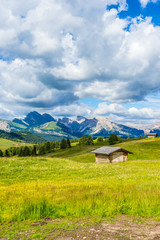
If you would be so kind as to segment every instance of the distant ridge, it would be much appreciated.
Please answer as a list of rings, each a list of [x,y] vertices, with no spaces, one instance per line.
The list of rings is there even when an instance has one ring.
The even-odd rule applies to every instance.
[[[18,118],[13,119],[13,123],[14,122],[27,126],[34,126],[41,125],[48,122],[55,121],[55,119],[50,115],[46,113],[45,113],[42,115],[39,113],[35,111],[28,113],[26,117],[23,119],[16,119]]]
[[[40,136],[46,139],[51,141],[60,140],[63,138],[78,138],[84,135],[90,135],[94,138],[97,138],[98,136],[109,137],[113,133],[123,138],[137,138],[140,136],[144,136],[146,133],[146,129],[139,129],[132,127],[127,126],[123,124],[117,123],[107,117],[99,117],[87,118],[82,116],[78,116],[74,119],[68,118],[69,117],[60,118],[57,120],[49,114],[45,113],[41,114],[35,111],[28,113],[24,119],[20,119],[16,118],[12,121],[0,120],[0,129],[10,132],[27,131]],[[158,127],[156,124],[156,130]],[[153,131],[151,129],[147,131]],[[159,129],[160,132],[160,126]]]
[[[81,116],[78,116],[76,120],[72,120],[68,118],[64,118],[57,120],[61,123],[68,127],[72,133],[73,134],[79,136],[86,135],[90,135],[94,137],[102,136],[104,137],[108,137],[113,133],[118,135],[118,136],[127,138],[128,137],[135,138],[141,136],[139,135],[144,136],[144,132],[145,131],[141,130],[121,124],[115,122],[106,117],[97,117],[89,119],[86,118]]]

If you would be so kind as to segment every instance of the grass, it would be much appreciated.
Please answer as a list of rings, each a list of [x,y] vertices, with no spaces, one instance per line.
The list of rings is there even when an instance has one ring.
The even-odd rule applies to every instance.
[[[73,148],[53,153],[49,156],[39,157],[13,158],[4,158],[0,159],[0,222],[35,220],[39,220],[45,218],[64,218],[75,217],[80,218],[84,216],[88,216],[111,217],[117,215],[124,214],[129,216],[156,217],[160,220],[160,199],[159,195],[160,183],[160,177],[159,173],[160,169],[160,138],[155,139],[148,139],[123,143],[120,146],[134,152],[134,155],[129,155],[129,161],[125,163],[117,163],[111,164],[101,163],[99,164],[95,163],[94,154],[88,153],[97,146],[77,146]]]
[[[160,138],[158,137],[159,138],[148,139],[148,138],[140,140],[134,141],[121,143],[119,146],[120,146],[123,148],[125,148],[130,151],[134,153],[134,155],[130,155],[129,160],[160,160]]]
[[[22,124],[19,124],[14,122],[10,122],[10,125],[14,127],[18,128],[22,130],[26,130],[27,128],[28,127]]]
[[[62,128],[63,127],[59,126],[60,125],[56,122],[52,122],[54,121],[50,122],[46,124],[41,125],[40,129],[44,131],[56,131],[58,133],[65,133]]]
[[[10,223],[4,226],[0,224],[0,229],[1,237],[7,239],[11,240],[16,239],[24,239],[28,240],[33,239],[37,239],[39,240],[46,239],[46,235],[50,237],[47,239],[54,239],[60,235],[63,233],[61,232],[67,232],[65,231],[71,232],[75,231],[78,227],[78,224],[74,221],[76,220],[60,220],[62,221],[57,220],[53,221],[49,220],[48,223],[46,220],[34,222],[29,220],[30,221],[26,221],[15,223]]]
[[[57,127],[57,122],[49,122],[49,123],[42,125],[41,129],[42,128],[45,130],[59,130],[60,133],[61,129],[58,125]]]
[[[2,138],[0,138],[0,149],[3,151],[8,148],[13,147],[23,146],[25,145],[29,145],[31,144],[26,144],[22,142],[18,142],[6,139]]]

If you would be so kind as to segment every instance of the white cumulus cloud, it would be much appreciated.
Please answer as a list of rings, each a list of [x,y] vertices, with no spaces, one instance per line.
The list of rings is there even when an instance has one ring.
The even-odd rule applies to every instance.
[[[143,8],[145,8],[146,7],[148,3],[152,2],[155,3],[159,1],[160,0],[139,0]]]
[[[22,111],[23,107],[27,108],[52,109],[58,107],[71,105],[70,110],[78,103],[78,100],[89,97],[113,103],[131,102],[145,99],[150,94],[160,90],[159,82],[160,68],[160,26],[153,26],[151,17],[145,18],[142,16],[135,18],[130,18],[120,19],[119,12],[126,10],[128,6],[125,0],[106,0],[80,1],[62,0],[58,1],[54,0],[23,0],[19,1],[13,0],[1,0],[0,17],[0,84],[1,94],[0,99],[1,103],[4,107],[13,111]],[[119,7],[107,8],[114,4]],[[147,2],[141,2],[144,7]]]
[[[148,107],[139,108],[133,107],[127,108],[120,104],[108,104],[105,102],[101,102],[103,103],[100,103],[96,109],[95,109],[93,114],[96,116],[107,116],[119,122],[124,122],[133,123],[137,122],[138,123],[152,123],[160,120],[160,110],[158,109],[156,109],[154,110]]]

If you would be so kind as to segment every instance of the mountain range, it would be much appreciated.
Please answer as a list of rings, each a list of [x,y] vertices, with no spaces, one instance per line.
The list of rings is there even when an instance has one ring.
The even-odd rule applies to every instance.
[[[138,129],[133,127],[127,126],[123,124],[117,123],[106,117],[102,117],[86,118],[78,115],[76,119],[71,119],[66,117],[58,119],[57,120],[47,113],[41,114],[35,111],[32,112],[28,113],[26,117],[22,119],[18,118],[13,119],[13,121],[4,120],[0,120],[0,129],[8,132],[12,132],[27,131],[40,136],[47,140],[53,141],[57,140],[61,140],[63,138],[68,138],[72,139],[74,138],[78,138],[84,135],[90,135],[95,138],[99,136],[108,137],[112,133],[113,133],[123,138],[128,138],[126,137],[135,138],[140,136],[144,136],[148,132],[156,132],[160,134],[160,123],[155,124],[147,127],[143,129]]]

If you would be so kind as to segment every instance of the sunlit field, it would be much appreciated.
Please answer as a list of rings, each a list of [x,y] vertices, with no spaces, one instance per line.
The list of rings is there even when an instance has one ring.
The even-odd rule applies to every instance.
[[[25,145],[29,145],[31,144],[26,144],[22,142],[18,142],[6,139],[0,138],[0,149],[3,151],[8,148],[13,147],[23,146]]]
[[[129,156],[129,161],[125,163],[114,163],[110,164],[102,163],[97,164],[94,160],[94,154],[88,153],[97,146],[89,147],[78,147],[53,153],[48,157],[7,158],[0,158],[0,222],[13,221],[20,221],[28,219],[41,219],[45,217],[58,218],[74,216],[74,217],[91,216],[109,217],[122,214],[132,216],[151,217],[151,216],[160,218],[160,173],[160,138],[151,140],[147,139],[133,142],[128,142],[120,145],[135,154]]]

